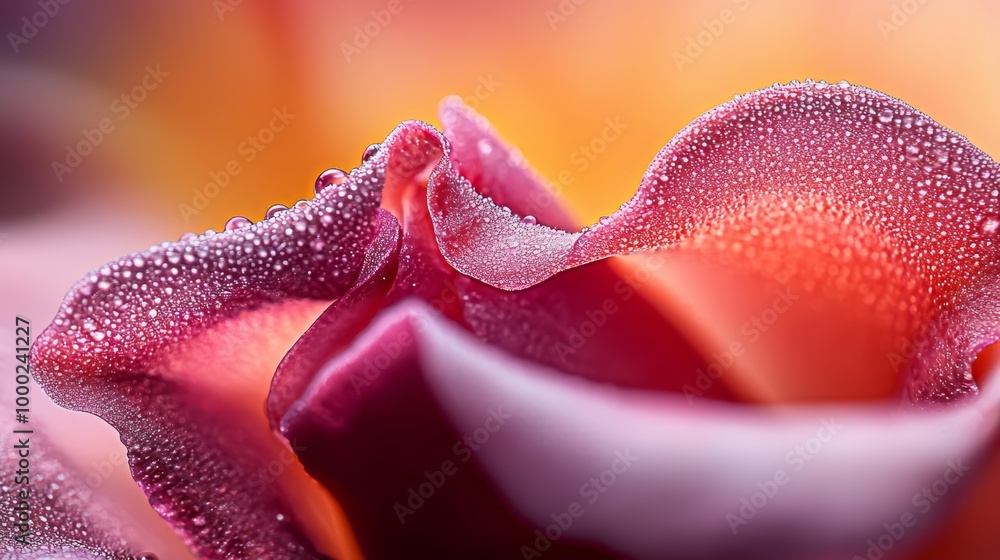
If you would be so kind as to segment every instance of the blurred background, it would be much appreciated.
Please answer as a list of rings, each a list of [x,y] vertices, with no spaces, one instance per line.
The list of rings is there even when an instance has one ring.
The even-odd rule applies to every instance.
[[[863,84],[905,100],[995,157],[1000,156],[1000,4],[988,1],[894,0],[819,2],[745,0],[673,1],[545,0],[484,3],[398,0],[266,2],[231,0],[162,3],[58,1],[5,2],[0,9],[0,26],[7,44],[0,46],[0,253],[5,270],[0,285],[0,313],[31,316],[38,332],[51,319],[66,288],[88,270],[120,254],[205,229],[220,229],[233,214],[259,220],[268,206],[311,196],[314,177],[326,167],[353,168],[367,145],[381,140],[402,119],[421,119],[437,125],[436,105],[444,95],[457,94],[486,116],[561,191],[583,224],[609,213],[631,196],[648,162],[671,137],[695,117],[734,96],[779,82],[810,79]],[[993,506],[1000,494],[1000,472],[994,459],[983,485],[939,535],[927,542],[912,558],[988,558],[1000,548]],[[65,443],[85,441],[77,460],[92,472],[116,450],[116,437],[99,423],[85,420],[53,429]],[[179,545],[141,501],[120,458],[105,487],[133,505],[135,524],[149,524],[163,551]],[[60,426],[68,415],[52,408],[44,413],[47,422]],[[606,143],[591,142],[615,123]]]

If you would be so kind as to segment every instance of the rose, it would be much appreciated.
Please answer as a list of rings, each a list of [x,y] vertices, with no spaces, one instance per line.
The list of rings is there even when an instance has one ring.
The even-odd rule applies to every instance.
[[[471,113],[449,100],[441,111],[448,141],[424,123],[403,123],[349,175],[329,174],[335,183],[306,203],[255,225],[237,219],[227,231],[165,244],[114,261],[78,282],[31,355],[37,377],[59,403],[96,413],[116,427],[129,447],[134,475],[154,505],[203,557],[316,557],[325,552],[349,556],[334,507],[314,480],[338,498],[365,555],[437,554],[574,557],[602,552],[638,557],[800,554],[814,547],[853,554],[878,541],[921,490],[972,464],[996,433],[997,383],[979,395],[968,368],[977,351],[997,338],[991,309],[995,163],[964,140],[896,100],[863,88],[809,84],[769,89],[727,104],[694,122],[656,157],[632,202],[585,232],[572,233],[569,219],[523,162]],[[919,413],[899,415],[896,405],[786,407],[781,413],[733,402],[748,396],[775,396],[790,372],[811,370],[821,386],[847,366],[878,382],[867,394],[880,394],[896,369],[905,375],[906,398]],[[621,253],[669,247],[659,262],[625,272],[601,259]],[[799,385],[793,396],[815,398],[815,386]],[[679,315],[677,294],[685,295],[689,311]],[[950,437],[928,446],[928,433]],[[956,494],[934,493],[934,504]],[[268,423],[256,411],[266,402]]]

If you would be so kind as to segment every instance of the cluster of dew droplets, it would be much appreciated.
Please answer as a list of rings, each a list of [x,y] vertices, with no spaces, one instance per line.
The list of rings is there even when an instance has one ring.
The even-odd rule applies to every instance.
[[[364,258],[364,251],[374,230],[374,220],[385,170],[384,161],[371,161],[378,148],[368,148],[365,162],[350,175],[338,169],[329,169],[318,176],[314,198],[297,202],[291,209],[276,204],[267,210],[265,220],[255,223],[242,215],[230,218],[221,232],[209,230],[200,235],[186,233],[176,242],[165,242],[109,263],[79,282],[54,323],[73,337],[66,353],[72,355],[76,369],[116,361],[116,367],[127,370],[139,365],[150,350],[182,335],[184,331],[210,320],[224,305],[236,313],[240,307],[255,304],[248,287],[253,284],[257,293],[279,293],[311,298],[332,298],[348,289]],[[53,373],[60,376],[63,360],[53,357]]]
[[[954,302],[952,298],[964,288],[978,283],[984,274],[996,274],[997,258],[996,236],[1000,230],[998,165],[967,141],[899,101],[879,93],[843,82],[835,85],[810,82],[775,87],[736,99],[694,121],[657,156],[636,196],[609,219],[604,219],[585,235],[590,258],[623,252],[663,248],[687,240],[705,238],[718,245],[729,244],[734,252],[771,244],[771,231],[748,227],[746,239],[727,238],[726,229],[757,200],[773,199],[774,223],[796,223],[798,208],[809,207],[808,201],[827,200],[824,216],[845,228],[862,226],[894,240],[899,258],[883,265],[903,272],[893,297],[903,305],[911,325],[930,322]],[[878,277],[865,277],[869,268],[857,266],[860,293],[885,282]],[[851,251],[858,255],[871,254],[872,248],[817,244],[817,251]],[[954,380],[962,364],[955,363],[934,374]],[[795,262],[782,262],[787,269],[795,266]],[[908,293],[920,285],[926,291]],[[906,281],[919,278],[911,287]]]
[[[131,558],[128,552],[130,545],[116,530],[120,521],[107,513],[111,511],[99,494],[92,491],[74,469],[67,469],[68,463],[56,455],[49,441],[32,436],[31,462],[30,475],[24,485],[12,486],[13,477],[0,483],[0,506],[5,511],[0,518],[0,555],[4,558],[18,558],[47,550],[53,558],[68,554],[75,558],[79,555],[97,558]],[[32,507],[31,530],[27,548],[14,539],[20,531],[13,525],[18,521],[15,515],[19,490],[29,492]],[[0,440],[5,448],[13,447],[17,441],[13,433]],[[148,556],[152,560],[156,560],[156,556]]]

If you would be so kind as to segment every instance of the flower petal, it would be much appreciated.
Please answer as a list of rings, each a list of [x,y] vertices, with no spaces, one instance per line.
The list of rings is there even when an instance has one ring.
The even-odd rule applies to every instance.
[[[491,193],[498,200],[508,200],[515,210],[527,209],[538,214],[537,220],[524,220],[508,213],[505,219],[512,218],[528,228],[542,219],[547,223],[565,223],[569,220],[561,204],[500,138],[483,118],[453,98],[442,103],[441,117],[448,140],[430,178],[433,186],[411,185],[401,220],[404,229],[399,274],[385,302],[386,306],[413,296],[431,303],[434,307],[487,342],[522,357],[570,373],[618,385],[680,392],[683,385],[709,364],[674,325],[637,292],[637,286],[647,281],[652,270],[621,270],[611,261],[596,263],[557,275],[543,284],[515,292],[496,288],[456,272],[442,257],[428,205],[438,196],[447,205],[449,200],[463,200],[459,192]],[[719,399],[733,398],[725,383],[706,388],[703,396]],[[530,250],[509,242],[505,251]],[[505,254],[481,254],[481,258],[505,258]]]
[[[452,96],[442,101],[439,112],[443,132],[451,145],[450,155],[458,169],[459,174],[468,179],[480,195],[491,198],[496,204],[507,207],[520,216],[532,216],[538,223],[555,228],[570,230],[576,228],[576,224],[568,212],[559,201],[552,187],[525,161],[521,153],[499,138],[497,133],[487,120],[462,102],[461,98]]]
[[[95,413],[119,430],[128,448],[133,474],[157,510],[173,524],[200,556],[208,558],[317,558],[322,550],[350,555],[343,519],[331,502],[301,470],[290,451],[273,435],[262,410],[272,375],[282,356],[332,301],[346,294],[365,265],[366,251],[376,234],[383,183],[399,169],[411,172],[407,152],[419,139],[401,129],[395,137],[406,137],[358,168],[345,182],[323,191],[315,199],[260,223],[232,231],[189,238],[124,257],[92,273],[72,288],[55,321],[32,347],[32,367],[42,386],[63,406]]]
[[[139,558],[141,553],[130,540],[127,529],[103,500],[84,483],[84,477],[48,445],[48,441],[40,434],[17,434],[7,430],[0,441],[7,453],[3,459],[4,472],[9,474],[5,481],[0,499],[4,514],[0,519],[0,548],[4,558],[88,560],[119,560]],[[27,453],[29,467],[19,466],[20,453]],[[23,472],[28,472],[26,485],[18,480]],[[5,417],[13,417],[14,410],[2,409]]]
[[[975,403],[943,412],[900,414],[894,406],[794,407],[767,410],[723,403],[693,408],[678,396],[613,389],[556,373],[486,346],[419,305],[403,304],[375,322],[346,353],[330,363],[281,423],[285,434],[306,444],[300,456],[310,473],[333,491],[356,522],[359,540],[369,558],[391,557],[402,550],[482,557],[509,557],[526,554],[523,547],[583,557],[587,552],[640,558],[695,557],[799,557],[811,553],[864,554],[867,539],[879,537],[886,521],[917,510],[922,534],[973,479],[977,457],[995,440],[1000,412],[1000,383],[995,378]],[[953,488],[923,511],[913,496],[936,484]],[[770,482],[775,487],[762,506],[755,496]],[[552,551],[535,530],[548,531]],[[758,505],[745,513],[743,499]]]
[[[619,253],[674,248],[663,285],[674,307],[697,311],[695,332],[704,353],[743,339],[743,325],[770,307],[777,290],[791,290],[802,299],[737,369],[751,370],[758,380],[744,383],[774,397],[782,386],[791,386],[794,398],[885,397],[899,385],[898,368],[908,377],[906,392],[913,401],[947,401],[977,390],[968,370],[974,354],[998,338],[996,235],[1000,228],[1000,167],[968,141],[896,99],[862,87],[809,83],[775,87],[745,96],[701,116],[670,142],[650,165],[635,196],[613,215],[580,234],[520,222],[517,216],[487,200],[443,169],[431,176],[429,204],[442,254],[458,271],[502,289],[521,289],[542,281],[564,269]],[[854,372],[851,391],[837,390],[846,372]]]
[[[314,372],[323,364],[345,348],[356,335],[367,326],[380,308],[395,276],[401,232],[399,224],[393,216],[387,212],[380,210],[374,239],[366,251],[365,260],[355,285],[344,295],[326,309],[297,341],[281,361],[273,377],[267,401],[269,423],[275,428],[293,401],[298,398],[308,385]]]
[[[330,362],[281,422],[285,435],[303,443],[300,457],[314,477],[333,491],[356,525],[356,535],[367,559],[441,555],[448,557],[493,558],[506,542],[530,537],[532,529],[510,514],[502,501],[477,469],[464,463],[452,450],[460,442],[444,420],[415,365],[423,350],[422,329],[430,326],[424,315],[411,313],[414,303],[404,302],[383,315],[345,352]],[[459,472],[411,517],[393,507],[394,502],[406,503],[408,485],[426,482],[420,469],[431,470],[456,467]],[[554,558],[596,558],[604,555],[587,554],[571,546],[549,553]],[[474,508],[453,506],[468,500],[478,505]],[[451,460],[451,466],[441,466],[445,460]]]

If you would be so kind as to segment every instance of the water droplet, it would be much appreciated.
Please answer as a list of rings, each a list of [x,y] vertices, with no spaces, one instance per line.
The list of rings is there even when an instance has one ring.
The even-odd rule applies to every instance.
[[[149,316],[152,318],[156,318],[157,314],[158,314],[157,310],[153,309],[149,311]]]
[[[159,558],[156,554],[149,552],[143,552],[139,555],[138,560],[159,560]]]
[[[192,519],[192,523],[197,527],[201,527],[205,526],[206,522],[205,518],[202,516],[197,516]]]
[[[106,336],[104,332],[94,330],[96,331],[91,332],[90,335],[94,340],[98,342],[102,341],[105,337]]]
[[[878,120],[883,123],[888,123],[892,121],[894,114],[891,108],[886,108],[881,110],[878,114]]]
[[[910,145],[905,148],[905,157],[911,161],[915,161],[919,159],[920,149],[917,145]]]
[[[273,217],[280,212],[287,210],[287,207],[282,204],[275,204],[268,208],[265,214],[265,218],[269,219]]]
[[[248,218],[241,216],[235,216],[230,218],[225,225],[225,231],[234,231],[242,228],[247,227],[253,223]]]
[[[362,162],[366,162],[372,158],[377,152],[380,148],[380,144],[372,144],[367,147],[363,153],[362,158]]]
[[[531,225],[535,225],[537,224],[537,220],[534,216],[530,215],[527,215],[520,219],[521,224],[522,223]]]
[[[317,178],[315,184],[315,191],[317,194],[329,186],[342,184],[347,180],[348,176],[344,171],[336,168],[331,168],[322,172]]]
[[[982,233],[986,235],[994,235],[1000,228],[1000,216],[992,215],[987,215],[981,220],[979,228]]]

